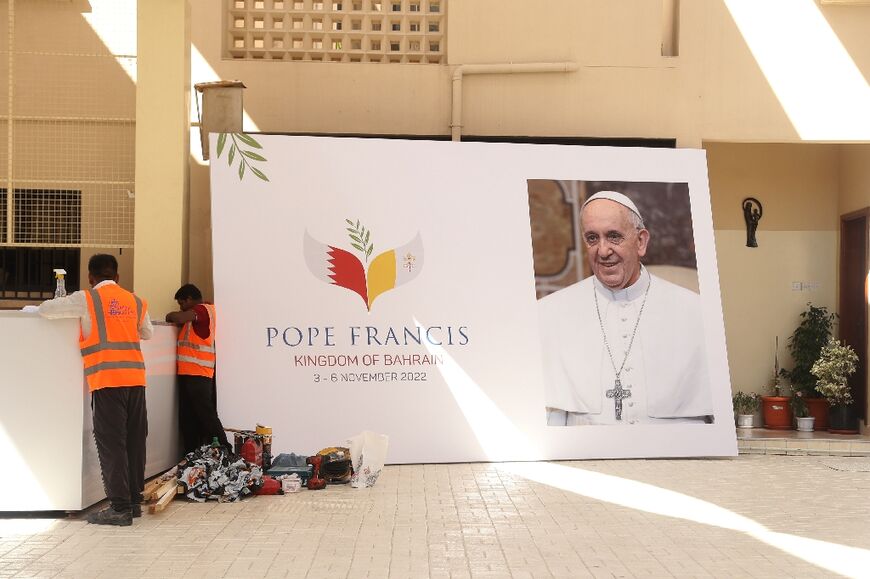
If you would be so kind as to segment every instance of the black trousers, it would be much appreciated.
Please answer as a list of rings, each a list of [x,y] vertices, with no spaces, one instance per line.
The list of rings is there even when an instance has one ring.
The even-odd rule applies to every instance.
[[[222,446],[231,447],[217,412],[215,379],[202,376],[178,375],[179,393],[179,424],[184,446],[185,454],[205,444],[210,444],[215,436]]]
[[[93,429],[105,490],[113,508],[118,511],[130,510],[132,504],[140,504],[143,498],[144,478],[146,458],[147,416],[145,386],[106,388],[92,392]]]

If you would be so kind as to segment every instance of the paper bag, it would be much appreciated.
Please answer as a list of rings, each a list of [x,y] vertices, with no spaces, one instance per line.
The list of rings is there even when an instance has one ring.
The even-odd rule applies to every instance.
[[[350,480],[350,485],[355,488],[369,488],[373,486],[380,474],[385,462],[388,444],[388,436],[368,431],[363,432],[348,439],[347,444],[350,452],[353,468],[353,474]]]

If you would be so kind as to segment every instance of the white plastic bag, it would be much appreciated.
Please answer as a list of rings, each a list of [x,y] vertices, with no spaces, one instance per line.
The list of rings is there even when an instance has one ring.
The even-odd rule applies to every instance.
[[[350,481],[350,485],[355,488],[369,488],[373,486],[380,474],[385,462],[388,445],[388,436],[368,431],[363,432],[347,440],[353,467],[353,474]]]

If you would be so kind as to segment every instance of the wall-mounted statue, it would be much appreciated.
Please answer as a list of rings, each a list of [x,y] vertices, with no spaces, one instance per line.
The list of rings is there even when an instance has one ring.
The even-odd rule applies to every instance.
[[[761,203],[755,198],[749,197],[743,200],[742,205],[747,231],[747,236],[746,247],[758,247],[756,236],[756,232],[758,224],[762,216],[763,210]]]

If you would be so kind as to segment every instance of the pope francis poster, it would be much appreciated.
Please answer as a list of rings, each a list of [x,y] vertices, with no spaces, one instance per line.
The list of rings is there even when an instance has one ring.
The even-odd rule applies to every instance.
[[[688,190],[686,183],[571,182],[529,181],[530,202],[543,360],[546,420],[549,426],[713,423],[714,417],[698,283]],[[553,215],[565,218],[561,224]],[[558,231],[555,236],[540,233]]]
[[[704,151],[688,150],[311,137],[239,133],[211,136],[216,158],[211,163],[215,303],[221,308],[217,378],[219,412],[225,423],[236,425],[270,424],[275,448],[311,453],[366,430],[389,436],[388,463],[543,460],[616,457],[729,456],[737,453]],[[263,307],[251,307],[251,294],[260,287],[276,295]]]

